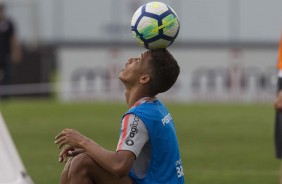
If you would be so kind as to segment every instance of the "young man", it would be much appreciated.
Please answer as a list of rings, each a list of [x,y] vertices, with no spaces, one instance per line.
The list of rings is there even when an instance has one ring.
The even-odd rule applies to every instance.
[[[117,148],[116,152],[109,151],[105,149],[92,140],[71,129],[65,129],[55,137],[55,142],[62,150],[59,156],[59,161],[63,161],[70,157],[65,167],[61,177],[61,184],[167,184],[184,184],[184,175],[173,121],[171,116],[163,104],[156,98],[156,94],[164,92],[171,88],[175,82],[180,72],[178,64],[171,54],[165,49],[158,50],[147,51],[135,58],[129,58],[124,69],[120,72],[119,77],[125,86],[125,96],[129,109],[123,117],[120,139]]]
[[[275,110],[275,142],[276,158],[278,159],[282,159],[282,33],[281,33],[279,49],[278,54],[278,62],[277,66],[278,72],[277,94],[277,96],[274,102]],[[281,165],[280,178],[280,184],[282,184],[282,167]]]
[[[20,61],[21,57],[21,52],[20,45],[18,41],[15,33],[15,29],[14,25],[11,20],[10,20],[6,17],[5,10],[5,5],[2,3],[0,3],[0,86],[3,85],[9,85],[11,81],[11,62],[15,62],[16,63]],[[0,98],[4,98],[5,99],[9,96],[5,95],[2,95],[4,96],[0,96]]]

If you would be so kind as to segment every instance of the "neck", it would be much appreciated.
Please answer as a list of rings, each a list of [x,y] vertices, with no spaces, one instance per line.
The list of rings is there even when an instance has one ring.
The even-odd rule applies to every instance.
[[[143,91],[138,88],[134,88],[128,89],[128,87],[125,91],[126,102],[127,102],[128,107],[132,107],[137,101],[144,97],[150,97],[152,96],[147,93]]]

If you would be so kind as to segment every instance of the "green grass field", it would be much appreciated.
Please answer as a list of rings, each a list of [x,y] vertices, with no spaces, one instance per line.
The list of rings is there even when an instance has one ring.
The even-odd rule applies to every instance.
[[[178,135],[184,167],[186,184],[259,184],[274,184],[278,182],[280,163],[274,156],[273,136],[274,116],[272,104],[167,104],[174,119]],[[127,109],[126,104],[110,103],[80,103],[62,104],[54,101],[34,100],[30,101],[24,100],[13,100],[8,103],[0,104],[0,108],[20,154],[27,169],[36,184],[52,184],[59,183],[59,178],[63,165],[58,163],[58,157],[59,151],[54,143],[54,136],[64,128],[73,128],[78,130],[82,133],[91,138],[106,148],[111,150],[115,150],[119,135],[120,121],[121,116]]]

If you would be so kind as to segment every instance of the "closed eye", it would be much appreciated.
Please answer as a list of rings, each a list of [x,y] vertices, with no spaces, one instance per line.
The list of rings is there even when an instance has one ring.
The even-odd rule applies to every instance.
[[[140,62],[141,61],[140,57],[136,58],[135,59],[136,62]]]

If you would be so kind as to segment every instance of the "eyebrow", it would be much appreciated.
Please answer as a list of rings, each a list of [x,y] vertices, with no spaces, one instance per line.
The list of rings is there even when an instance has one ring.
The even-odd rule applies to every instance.
[[[142,52],[139,57],[140,61],[142,61],[143,57],[143,56]]]
[[[148,51],[144,51],[146,52],[141,53],[141,57],[143,57],[148,54]]]

